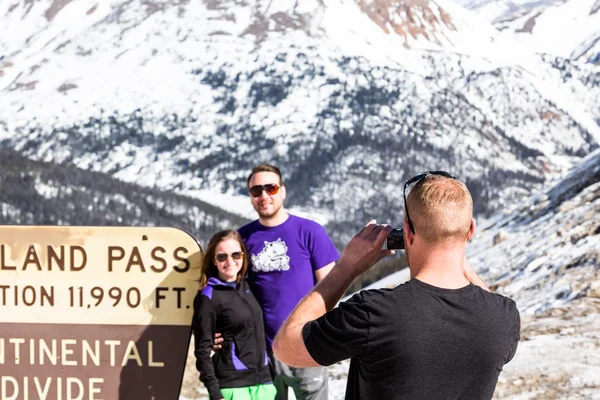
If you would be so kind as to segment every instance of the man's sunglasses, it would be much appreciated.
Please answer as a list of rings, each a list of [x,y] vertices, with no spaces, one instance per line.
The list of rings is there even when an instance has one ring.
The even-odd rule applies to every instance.
[[[264,189],[268,195],[273,195],[277,194],[280,188],[277,184],[267,184],[263,185],[256,185],[249,188],[249,193],[254,197],[260,197]]]
[[[230,255],[233,260],[240,260],[243,256],[244,253],[242,251],[238,251],[230,254],[222,253],[216,254],[215,257],[216,261],[221,262],[225,262],[228,258]]]
[[[409,215],[406,195],[406,191],[408,187],[412,185],[417,183],[425,178],[430,175],[436,175],[445,177],[453,179],[458,179],[450,173],[443,171],[427,171],[413,176],[407,180],[404,184],[403,192],[405,209],[406,216],[410,229],[413,234],[415,233],[414,227],[411,220]]]

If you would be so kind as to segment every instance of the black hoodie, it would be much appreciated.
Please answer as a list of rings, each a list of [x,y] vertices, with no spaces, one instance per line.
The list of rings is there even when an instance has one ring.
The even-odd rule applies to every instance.
[[[222,399],[220,388],[237,388],[269,383],[272,379],[269,371],[262,312],[261,308],[251,291],[248,283],[245,279],[234,286],[211,276],[206,287],[197,293],[194,302],[194,312],[193,327],[195,342],[196,367],[200,373],[200,379],[207,388],[212,399]],[[210,354],[213,347],[215,332],[220,332],[224,340],[222,347],[211,358]]]

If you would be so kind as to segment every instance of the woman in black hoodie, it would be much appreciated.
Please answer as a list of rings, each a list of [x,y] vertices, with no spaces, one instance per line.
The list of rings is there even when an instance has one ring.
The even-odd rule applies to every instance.
[[[276,393],[269,370],[262,313],[261,308],[251,291],[246,278],[248,260],[246,248],[238,232],[234,230],[227,230],[216,233],[211,239],[205,251],[200,280],[200,289],[194,300],[194,312],[193,327],[195,342],[196,367],[200,373],[200,379],[209,391],[210,398],[214,400],[273,400]],[[215,332],[220,332],[224,340],[222,347],[211,356]]]

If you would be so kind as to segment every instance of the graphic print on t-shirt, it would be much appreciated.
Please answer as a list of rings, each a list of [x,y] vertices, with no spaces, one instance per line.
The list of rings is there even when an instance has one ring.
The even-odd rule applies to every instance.
[[[277,240],[272,242],[264,241],[264,248],[257,254],[253,254],[251,257],[253,271],[258,272],[285,271],[289,270],[290,266],[289,262],[290,258],[287,254],[288,247],[279,237]]]

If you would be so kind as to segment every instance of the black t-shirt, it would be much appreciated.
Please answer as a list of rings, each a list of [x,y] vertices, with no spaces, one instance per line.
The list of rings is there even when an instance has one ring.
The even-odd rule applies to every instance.
[[[306,324],[303,329],[304,343],[313,360],[325,366],[351,357],[345,399],[377,400],[406,399],[491,399],[502,367],[514,356],[520,336],[520,317],[514,301],[498,294],[488,292],[472,284],[459,289],[443,289],[413,279],[393,289],[370,290],[362,291],[323,316]]]

